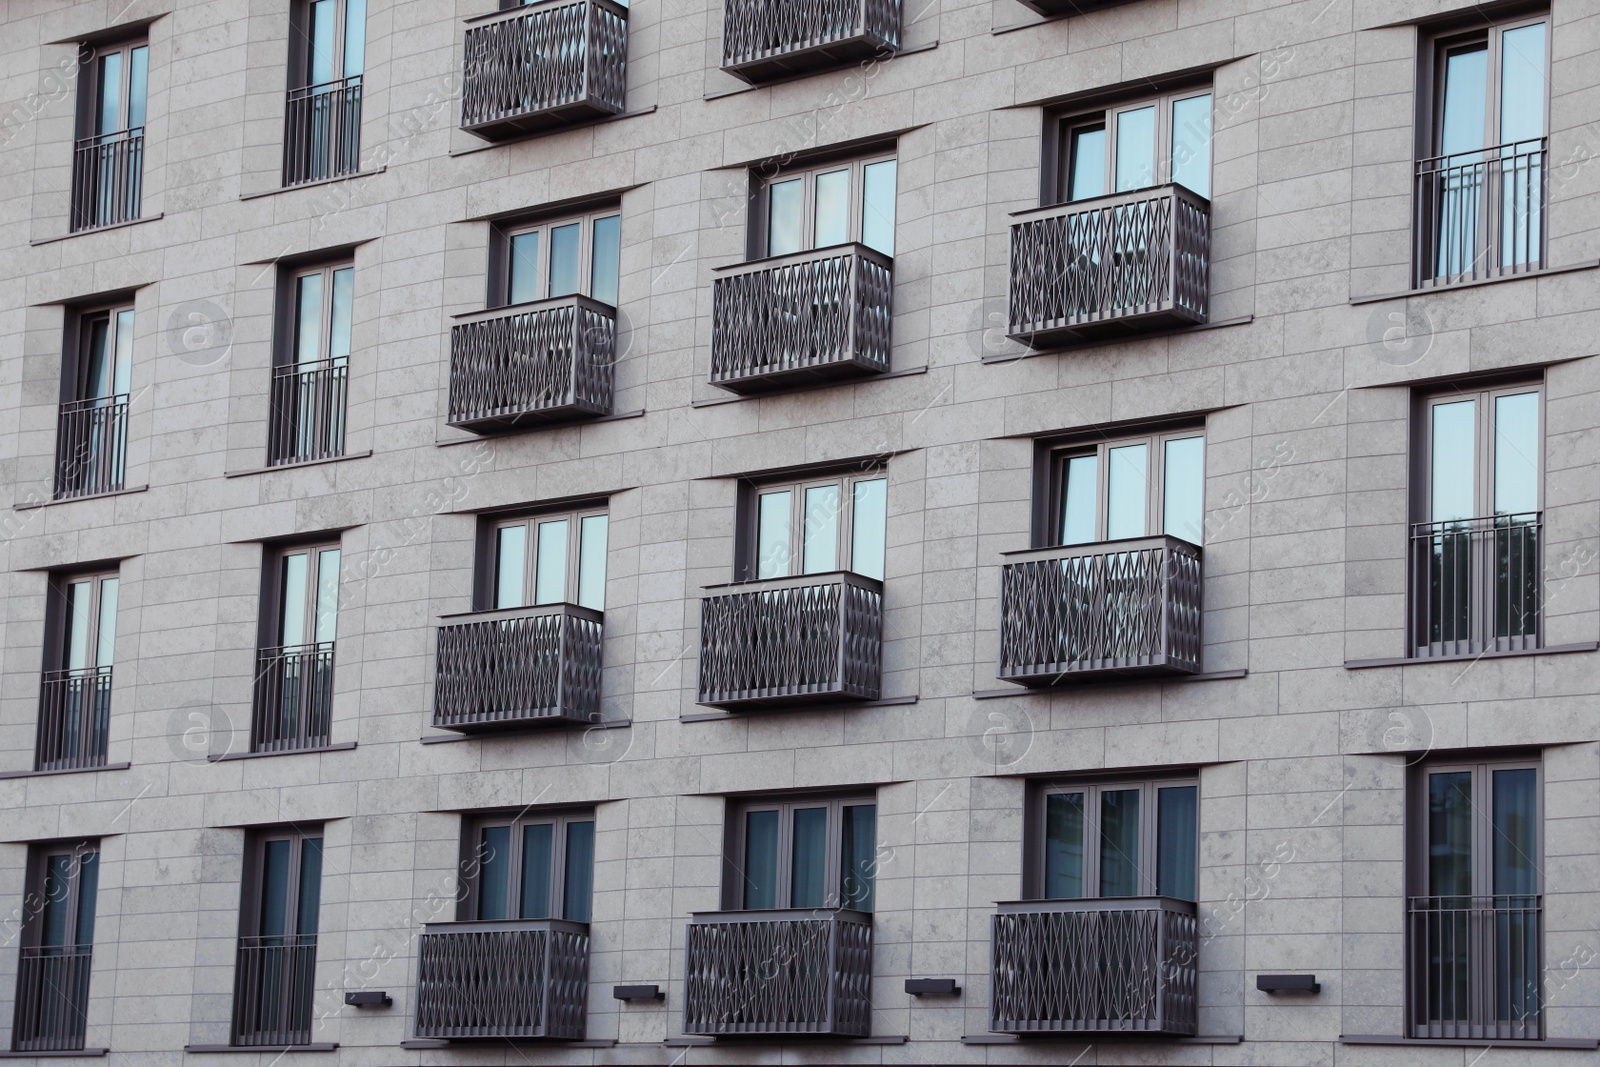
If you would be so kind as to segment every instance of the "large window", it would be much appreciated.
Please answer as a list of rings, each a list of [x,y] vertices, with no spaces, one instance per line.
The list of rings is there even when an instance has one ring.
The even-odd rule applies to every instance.
[[[68,769],[105,764],[110,726],[111,688],[119,588],[117,571],[57,576],[51,580],[51,632],[42,681],[35,768],[42,770]]]
[[[236,967],[232,1042],[238,1046],[308,1044],[313,1022],[313,1001],[324,841],[320,830],[292,828],[255,833],[248,838]]]
[[[72,229],[77,230],[120,223],[140,217],[143,155],[148,79],[148,46],[142,40],[101,47],[84,58],[79,84],[78,137],[74,155]]]
[[[37,845],[30,852],[25,899],[28,903],[23,925],[12,1041],[13,1052],[54,1052],[84,1049],[98,882],[98,842],[82,841]]]
[[[134,336],[135,311],[132,306],[113,306],[83,313],[77,320],[76,351],[69,351],[64,362],[62,401],[59,414],[55,490],[58,497],[72,497],[120,490],[125,487],[127,429]]]
[[[491,300],[494,305],[513,305],[576,294],[581,294],[613,307],[617,305],[620,250],[620,215],[615,208],[572,218],[502,227],[495,242],[497,262],[491,276],[495,280]]]
[[[750,563],[747,577],[759,579],[847,570],[877,579],[883,579],[887,514],[887,479],[881,471],[869,474],[848,476],[835,475],[759,486],[754,490],[746,549]]]
[[[1163,896],[1193,901],[1197,896],[1198,786],[1193,778],[1152,781],[1052,784],[1038,791],[1032,822],[1036,829],[1032,895],[1039,899],[1073,899],[1103,897]]]
[[[498,520],[493,524],[491,544],[493,585],[485,609],[501,609],[562,603],[572,603],[598,611],[604,611],[608,530],[608,516],[603,507]]]
[[[461,863],[466,889],[463,896],[463,918],[485,920],[537,919],[554,918],[587,923],[591,916],[595,830],[593,812],[565,813],[534,812],[481,817],[470,822]]]
[[[360,128],[366,13],[366,0],[297,0],[291,14],[290,88],[286,113],[284,183],[291,185],[354,173],[359,167]]]
[[[287,300],[279,358],[272,384],[270,436],[272,464],[331,458],[344,453],[348,381],[354,295],[354,266],[346,262],[294,271],[287,279]]]
[[[730,806],[730,854],[724,898],[728,908],[758,910],[799,908],[873,910],[876,863],[876,801],[870,797],[752,799]]]
[[[783,171],[760,185],[758,194],[760,233],[756,258],[789,254],[857,242],[891,257],[894,253],[896,160],[892,155]]]
[[[1057,201],[1070,202],[1171,183],[1183,185],[1201,197],[1209,197],[1210,187],[1212,124],[1212,97],[1209,89],[1199,89],[1063,117],[1058,127]]]
[[[1052,448],[1049,458],[1050,498],[1047,529],[1054,545],[1074,545],[1165,534],[1200,545],[1203,538],[1204,506],[1204,438],[1201,430],[1190,429]]]
[[[252,751],[271,751],[324,746],[329,744],[341,553],[338,544],[290,547],[274,554],[268,561],[261,646],[257,667]]]

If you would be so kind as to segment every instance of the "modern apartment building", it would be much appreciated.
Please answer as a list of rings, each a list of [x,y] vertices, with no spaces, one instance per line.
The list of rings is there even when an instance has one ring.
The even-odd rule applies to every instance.
[[[159,1064],[725,1063],[1592,1064],[1600,1046],[1600,60],[1600,0],[1475,4],[1460,0],[537,0],[11,0],[0,22],[0,1058]]]

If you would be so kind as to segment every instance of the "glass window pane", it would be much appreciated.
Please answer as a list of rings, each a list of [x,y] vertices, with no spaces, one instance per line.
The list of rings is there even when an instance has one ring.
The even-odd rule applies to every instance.
[[[875,875],[875,805],[871,804],[845,805],[842,810],[841,847],[841,907],[869,912],[873,910]]]
[[[1197,788],[1192,786],[1158,788],[1157,827],[1157,894],[1184,900],[1195,900],[1197,896]]]
[[[837,570],[838,563],[839,485],[825,485],[810,487],[805,490],[805,518],[803,556],[803,573],[811,574]]]
[[[580,551],[578,589],[578,604],[599,611],[604,611],[607,555],[608,518],[604,515],[585,516],[580,523]]]
[[[315,641],[319,643],[335,641],[339,592],[340,564],[340,549],[323,549],[318,554],[318,573],[315,630]]]
[[[593,248],[591,270],[591,295],[593,299],[615,307],[618,302],[618,294],[620,259],[620,216],[613,215],[595,220],[593,224]]]
[[[563,917],[574,922],[589,922],[591,915],[595,824],[591,821],[576,821],[567,823],[563,900]]]
[[[144,126],[146,117],[146,106],[148,75],[148,49],[145,45],[130,50],[130,62],[128,99],[128,128],[132,129]]]
[[[1540,475],[1539,393],[1530,392],[1497,397],[1495,402],[1494,473],[1494,509],[1496,514],[1509,516],[1538,510]]]
[[[92,321],[89,326],[89,335],[86,348],[85,399],[109,396],[112,386],[111,355],[110,351],[111,335],[109,319],[102,317]]]
[[[884,574],[886,535],[886,479],[858,480],[854,485],[854,497],[852,525],[851,569],[857,573],[880,580]]]
[[[1198,545],[1202,543],[1204,515],[1204,439],[1199,436],[1166,441],[1163,480],[1163,529],[1167,535],[1182,538]]]
[[[759,501],[757,560],[757,578],[786,577],[790,571],[790,523],[791,493],[786,491],[761,494]]]
[[[1476,406],[1473,400],[1432,405],[1431,480],[1431,520],[1437,522],[1475,517],[1474,453]]]
[[[309,85],[321,85],[334,81],[333,68],[336,26],[335,22],[336,8],[335,0],[314,0],[311,6],[309,43],[310,51],[308,65]]]
[[[342,268],[333,272],[333,304],[332,308],[329,358],[347,358],[351,350],[353,299],[353,268]]]
[[[1108,506],[1107,538],[1113,540],[1121,538],[1144,537],[1149,532],[1146,525],[1146,507],[1148,496],[1147,468],[1148,446],[1143,444],[1111,448],[1108,454]]]
[[[1497,895],[1531,895],[1539,892],[1537,873],[1537,775],[1533,768],[1493,770],[1493,883],[1492,892]]]
[[[581,223],[573,223],[551,228],[550,297],[570,295],[578,291],[580,273],[581,237]]]
[[[287,907],[289,884],[290,841],[286,840],[271,840],[264,843],[262,854],[260,909],[257,936],[279,937],[287,932]]]
[[[1544,102],[1547,86],[1545,71],[1546,45],[1546,25],[1539,23],[1505,31],[1502,36],[1500,143],[1507,144],[1542,137],[1545,131]]]
[[[322,330],[321,326],[323,278],[320,273],[301,276],[297,282],[297,315],[295,353],[297,362],[302,363],[316,362],[320,357]]]
[[[816,178],[815,219],[815,247],[821,248],[844,243],[848,240],[850,200],[850,171],[846,169],[820,174]]]
[[[503,920],[508,918],[508,893],[511,857],[510,848],[510,826],[490,826],[481,831],[478,854],[475,858],[478,871],[478,892],[476,918],[488,920]]]
[[[1106,167],[1106,131],[1103,125],[1073,129],[1070,134],[1070,172],[1068,199],[1073,201],[1104,195]]]
[[[565,519],[538,523],[536,573],[535,603],[542,605],[566,601],[566,575],[568,548],[568,523]]]
[[[280,608],[280,644],[286,647],[300,646],[305,643],[306,606],[308,555],[305,551],[284,556]]]
[[[89,849],[75,853],[79,869],[77,895],[77,916],[76,945],[93,945],[98,885],[98,854],[96,850]]]
[[[747,909],[769,909],[777,907],[777,888],[779,812],[771,810],[749,812],[746,817],[743,883],[743,907]]]
[[[116,349],[111,383],[111,392],[118,394],[127,394],[130,390],[130,384],[133,340],[134,336],[134,311],[129,309],[117,312]]]
[[[1100,875],[1099,895],[1103,897],[1139,895],[1139,841],[1140,791],[1136,789],[1106,790],[1101,792]]]
[[[364,70],[364,45],[366,14],[366,0],[346,0],[346,8],[343,76],[347,78],[362,74]]]
[[[118,51],[101,56],[99,63],[100,92],[96,128],[98,134],[107,134],[118,131],[121,127],[122,55]]]
[[[1061,544],[1068,545],[1091,543],[1097,540],[1096,523],[1097,455],[1069,457],[1064,466],[1063,511],[1061,522]]]
[[[1429,794],[1428,855],[1428,894],[1434,896],[1466,896],[1472,894],[1472,775],[1470,771],[1432,772],[1428,777]]]
[[[893,256],[895,239],[897,160],[886,160],[864,167],[862,243],[888,256]]]
[[[497,532],[496,551],[496,582],[494,608],[499,609],[525,606],[525,576],[527,525],[500,527]]]
[[[1452,51],[1446,56],[1442,119],[1440,133],[1440,155],[1447,155],[1478,150],[1485,147],[1487,86],[1487,45],[1480,44],[1471,47]]]
[[[511,304],[523,303],[539,299],[538,282],[539,244],[540,234],[538,230],[513,235],[510,240],[508,299]]]
[[[1173,103],[1173,119],[1171,180],[1204,197],[1209,197],[1209,183],[1211,163],[1212,117],[1212,98],[1209,94],[1178,100]]]
[[[821,908],[827,906],[825,879],[827,863],[826,845],[828,812],[826,808],[803,808],[793,811],[794,824],[792,854],[790,908]]]
[[[89,646],[93,605],[92,598],[92,581],[84,580],[69,583],[66,590],[66,657],[65,668],[71,670],[80,670],[88,666]]]
[[[317,934],[319,928],[320,886],[322,870],[323,851],[321,838],[306,838],[302,840],[297,913],[296,933],[303,935]]]
[[[1076,899],[1084,896],[1083,872],[1085,821],[1084,794],[1080,792],[1047,795],[1046,803],[1045,851],[1044,862],[1044,898],[1049,899]]]
[[[768,243],[767,254],[772,256],[789,254],[800,251],[803,245],[803,217],[804,187],[801,178],[786,181],[769,186]]]
[[[96,664],[103,667],[113,665],[114,647],[119,590],[119,578],[105,578],[101,582],[98,624]]]
[[[44,895],[44,909],[40,925],[40,943],[44,946],[58,946],[67,944],[71,886],[72,858],[69,854],[57,854],[46,857],[43,889]]]
[[[551,918],[551,897],[553,837],[553,826],[549,822],[523,826],[520,900],[518,917],[525,919]]]
[[[1155,184],[1155,141],[1156,111],[1154,105],[1131,111],[1121,112],[1116,119],[1117,140],[1115,168],[1117,192],[1146,188]]]

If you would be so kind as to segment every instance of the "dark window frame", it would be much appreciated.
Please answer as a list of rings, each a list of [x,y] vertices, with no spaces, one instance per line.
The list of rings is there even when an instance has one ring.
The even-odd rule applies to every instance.
[[[1071,204],[1070,188],[1074,165],[1072,132],[1101,126],[1106,138],[1102,196],[1115,195],[1116,151],[1116,125],[1122,114],[1153,106],[1156,110],[1154,182],[1147,189],[1172,183],[1172,158],[1173,106],[1181,101],[1201,96],[1212,96],[1214,142],[1216,101],[1214,80],[1188,80],[1162,89],[1154,94],[1126,95],[1100,100],[1093,106],[1067,106],[1048,115],[1045,123],[1044,170],[1041,192],[1041,207]],[[1208,197],[1216,169],[1215,152],[1211,152],[1208,170]]]
[[[532,215],[494,222],[490,232],[486,306],[491,309],[512,308],[571,295],[579,295],[593,299],[594,229],[596,222],[611,218],[617,218],[619,230],[619,270],[618,285],[620,289],[620,233],[622,213],[620,204],[613,201],[586,208],[575,208],[566,212]],[[578,287],[574,294],[565,293],[551,297],[552,230],[575,223],[580,225],[578,276]],[[533,232],[540,233],[536,297],[517,303],[511,302],[513,238]]]
[[[239,937],[290,936],[316,936],[320,934],[321,882],[326,876],[325,866],[319,871],[317,929],[309,935],[301,935],[297,929],[287,929],[283,935],[265,935],[260,932],[264,917],[263,913],[267,846],[270,842],[287,840],[290,844],[286,893],[284,907],[286,926],[298,926],[297,919],[301,911],[300,888],[303,876],[303,863],[306,841],[319,841],[319,849],[325,857],[326,849],[325,828],[320,824],[304,827],[296,825],[253,828],[247,832],[242,873]]]
[[[1094,776],[1077,779],[1053,779],[1032,784],[1027,802],[1024,837],[1023,891],[1027,900],[1058,899],[1045,896],[1048,797],[1056,794],[1084,793],[1083,897],[1073,899],[1128,899],[1100,896],[1099,849],[1090,845],[1098,842],[1101,813],[1097,800],[1103,792],[1136,789],[1140,791],[1139,854],[1139,897],[1158,896],[1158,842],[1159,789],[1192,787],[1195,791],[1195,840],[1197,896],[1201,871],[1200,828],[1204,800],[1198,773],[1194,772],[1158,775],[1118,776]]]
[[[83,904],[82,883],[82,856],[95,854],[97,868],[103,851],[100,838],[81,838],[30,844],[26,861],[24,902],[25,920],[22,924],[19,943],[24,948],[42,947],[45,904],[49,897],[49,858],[64,855],[75,857],[70,869],[68,888],[64,895],[70,900],[66,927],[74,932],[74,940],[69,944],[82,945],[76,938]],[[94,909],[94,922],[98,922],[99,910],[97,904]]]
[[[527,825],[552,825],[552,838],[549,893],[551,919],[566,919],[567,827],[574,823],[591,823],[598,832],[597,814],[594,808],[564,807],[474,814],[463,818],[459,866],[458,920],[475,921],[479,916],[483,864],[479,846],[484,830],[493,827],[509,827],[510,855],[507,859],[507,905],[520,909],[523,867],[523,830]],[[593,875],[591,870],[591,908],[593,901]]]
[[[736,553],[736,580],[749,581],[758,580],[760,564],[761,498],[771,493],[787,491],[791,493],[789,528],[789,565],[787,574],[769,576],[769,580],[803,576],[805,537],[805,489],[831,485],[838,486],[840,505],[835,559],[838,564],[833,570],[813,573],[832,573],[843,571],[871,576],[855,569],[853,542],[855,525],[855,487],[859,482],[884,482],[885,512],[885,569],[888,549],[888,500],[890,481],[887,466],[872,468],[795,473],[781,477],[742,481],[736,525],[738,529]]]
[[[316,596],[320,574],[320,552],[330,549],[340,551],[339,591],[336,591],[335,638],[327,644],[337,644],[338,602],[342,591],[343,563],[342,537],[336,535],[297,541],[265,545],[258,629],[257,650],[304,646],[325,643],[316,641]],[[313,639],[298,646],[283,646],[281,642],[287,557],[302,552],[308,555],[307,583],[305,613],[305,633]]]
[[[1409,896],[1429,896],[1428,875],[1429,775],[1470,770],[1473,776],[1473,896],[1492,896],[1492,849],[1493,773],[1500,770],[1534,770],[1537,808],[1535,820],[1536,852],[1532,867],[1539,884],[1532,895],[1543,895],[1547,813],[1545,799],[1547,782],[1541,753],[1486,751],[1434,756],[1413,765],[1408,773],[1406,813],[1406,891]]]
[[[609,583],[611,538],[610,507],[608,498],[494,512],[479,516],[473,578],[473,610],[485,612],[505,609],[495,608],[499,579],[499,530],[520,525],[527,528],[524,561],[524,607],[537,607],[535,594],[537,578],[537,528],[539,523],[565,519],[569,521],[564,600],[551,602],[578,604],[582,541],[582,519],[601,515],[607,517],[607,541],[605,571]]]
[[[812,157],[785,165],[769,172],[751,171],[747,261],[757,261],[773,257],[770,248],[771,187],[799,178],[804,179],[801,213],[801,247],[798,251],[775,255],[797,255],[817,250],[815,205],[817,176],[846,169],[850,171],[848,199],[847,239],[843,244],[862,244],[865,195],[864,171],[867,166],[890,161],[896,162],[895,202],[896,216],[892,232],[899,229],[899,190],[898,145],[889,145],[871,149]]]
[[[1548,79],[1552,54],[1551,10],[1548,4],[1520,4],[1490,16],[1476,11],[1468,24],[1455,20],[1423,32],[1419,42],[1416,141],[1416,157],[1420,159],[1440,155],[1442,146],[1445,64],[1444,59],[1449,53],[1483,43],[1488,51],[1485,145],[1499,144],[1498,132],[1491,138],[1488,123],[1498,124],[1500,91],[1501,53],[1500,39],[1504,32],[1543,22],[1546,26],[1544,115],[1545,137],[1550,133],[1550,87]]]
[[[1145,537],[1161,536],[1165,526],[1165,498],[1166,444],[1171,441],[1198,438],[1202,441],[1202,457],[1208,453],[1205,422],[1161,426],[1145,430],[1110,433],[1041,443],[1037,475],[1043,480],[1034,496],[1043,509],[1035,514],[1035,548],[1062,547],[1066,465],[1070,459],[1093,454],[1097,457],[1096,514],[1096,540],[1084,544],[1102,543],[1108,541],[1109,450],[1123,446],[1146,444],[1152,461],[1147,467]],[[1204,500],[1204,474],[1202,470],[1201,495]]]
[[[131,123],[132,52],[140,48],[146,49],[146,73],[148,79],[149,35],[140,34],[111,41],[96,43],[85,42],[81,47],[78,83],[79,104],[75,120],[76,138],[107,137],[146,127],[148,123],[148,81],[143,106],[145,112],[144,121],[136,126]],[[117,52],[123,55],[119,77],[118,124],[114,130],[101,133],[95,121],[103,88],[102,59]]]
[[[44,671],[68,670],[67,661],[70,651],[70,622],[68,588],[73,583],[86,580],[92,581],[91,614],[88,623],[89,634],[87,640],[91,660],[95,660],[102,629],[103,583],[107,578],[118,581],[118,610],[120,614],[120,567],[114,564],[106,567],[52,571],[48,578],[45,628]],[[113,619],[113,643],[115,639],[115,619]]]
[[[316,275],[322,275],[322,287],[317,362],[339,358],[350,359],[355,353],[356,262],[353,253],[337,256],[284,267],[279,272],[276,311],[274,325],[274,369],[300,365],[298,354],[300,312],[298,296],[300,279]],[[332,343],[334,291],[334,274],[343,269],[351,270],[351,341],[349,354],[344,357],[332,357]]]
[[[844,899],[844,875],[842,858],[843,830],[843,812],[846,807],[871,805],[874,809],[874,884],[868,895],[875,906],[878,841],[878,799],[876,790],[830,793],[787,793],[735,798],[729,799],[726,815],[722,906],[725,911],[746,910],[744,890],[747,844],[747,816],[753,812],[776,810],[779,814],[779,831],[777,844],[776,901],[774,908],[757,910],[791,910],[793,863],[793,814],[798,809],[827,808],[824,880],[827,894],[824,909],[839,909]]]
[[[1538,459],[1537,511],[1542,511],[1545,503],[1545,482],[1548,476],[1547,395],[1545,378],[1541,375],[1537,377],[1496,378],[1458,383],[1447,388],[1421,389],[1414,394],[1413,420],[1415,425],[1411,461],[1414,490],[1411,503],[1412,522],[1432,522],[1433,480],[1432,445],[1433,409],[1442,404],[1470,400],[1475,400],[1474,482],[1475,516],[1494,515],[1495,399],[1504,396],[1534,393],[1538,397],[1540,453]]]
[[[312,10],[315,0],[292,0],[290,11],[289,44],[289,87],[291,91],[344,81],[348,78],[363,80],[366,72],[365,56],[367,23],[370,17],[367,0],[361,0],[363,19],[361,25],[363,36],[361,51],[363,59],[361,72],[346,76],[343,72],[349,44],[347,37],[349,0],[334,0],[334,51],[330,59],[330,69],[338,73],[328,82],[314,83],[310,81],[312,69],[311,52],[313,45],[311,32]]]
[[[64,329],[60,403],[64,404],[93,399],[88,392],[88,374],[92,362],[89,349],[93,335],[92,324],[103,318],[107,320],[108,350],[114,375],[116,347],[119,336],[119,315],[124,312],[133,312],[131,344],[137,342],[137,306],[132,294],[115,299],[98,301],[70,308],[67,312],[67,321]],[[129,377],[131,382],[135,352],[130,352]],[[104,396],[113,396],[126,394],[108,393]]]

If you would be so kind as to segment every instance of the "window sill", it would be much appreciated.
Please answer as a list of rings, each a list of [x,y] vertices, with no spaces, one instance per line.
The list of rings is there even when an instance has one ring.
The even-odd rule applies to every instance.
[[[85,1048],[76,1050],[36,1051],[29,1052],[25,1051],[0,1050],[0,1059],[68,1058],[77,1057],[106,1057],[109,1052],[109,1048]]]
[[[327,1052],[339,1049],[339,1044],[330,1042],[298,1045],[269,1045],[247,1046],[221,1045],[185,1045],[182,1050],[187,1053],[273,1053],[280,1054],[294,1052]]]
[[[39,770],[0,772],[0,779],[13,779],[91,773],[105,771],[127,770],[131,768],[131,762],[119,762],[90,767],[50,770]],[[39,1055],[42,1053],[31,1053],[28,1055]]]
[[[1205,672],[1187,675],[1174,674],[1163,677],[1112,677],[1072,679],[1059,685],[1043,687],[1027,687],[1019,685],[1013,688],[972,692],[973,699],[981,700],[1072,691],[1083,688],[1112,685],[1191,683],[1238,679],[1249,676],[1247,668],[1225,671]]]
[[[370,449],[365,451],[320,459],[289,463],[241,471],[225,472],[223,477],[232,478],[249,476],[297,469],[370,457],[374,454]]]
[[[21,511],[61,505],[145,492],[149,490],[148,484],[108,492],[42,500],[29,501],[13,505],[14,510]]]
[[[1438,293],[1452,292],[1484,286],[1533,278],[1539,278],[1600,268],[1600,260],[1559,267],[1550,267],[1526,271],[1493,278],[1487,278],[1413,289],[1374,296],[1355,297],[1347,301],[1351,307],[1392,300],[1418,297]]]
[[[232,752],[217,754],[209,754],[205,757],[209,763],[247,759],[322,753],[351,750],[357,747],[357,742],[352,741],[317,747],[256,752]]]
[[[1528,1049],[1592,1050],[1600,1047],[1600,1039],[1566,1039],[1510,1040],[1413,1038],[1384,1035],[1339,1035],[1339,1043],[1346,1045],[1384,1046],[1391,1047],[1443,1047],[1517,1050]]]
[[[808,392],[849,385],[859,385],[891,379],[925,374],[929,372],[929,365],[888,371],[853,378],[833,380],[819,379],[814,382],[775,388],[754,393],[738,394],[691,401],[691,408],[703,408],[744,401],[754,401],[801,392]]]
[[[386,172],[387,167],[383,166],[372,170],[364,170],[289,186],[283,186],[252,193],[242,193],[239,197],[239,201],[248,201],[266,197],[290,193],[332,184],[376,176]]]
[[[1436,663],[1456,663],[1490,659],[1588,652],[1600,649],[1600,642],[1590,641],[1524,650],[1488,651],[1479,653],[1432,657],[1407,657],[1382,659],[1346,660],[1344,664],[1345,669],[1355,670],[1382,667],[1422,665]]]
[[[117,230],[161,219],[165,213],[158,213],[151,216],[134,219],[99,227],[89,228],[55,236],[31,240],[30,247],[37,247],[75,238]],[[32,1055],[49,1055],[46,1053],[33,1053]]]
[[[1091,1046],[1102,1043],[1149,1042],[1178,1045],[1237,1045],[1243,1042],[1243,1035],[1205,1035],[1190,1037],[1178,1037],[1147,1033],[1106,1031],[1108,1032],[1070,1032],[1030,1035],[1026,1038],[1015,1035],[993,1033],[962,1036],[961,1041],[963,1045],[1024,1045],[1044,1042],[1077,1044]]]

